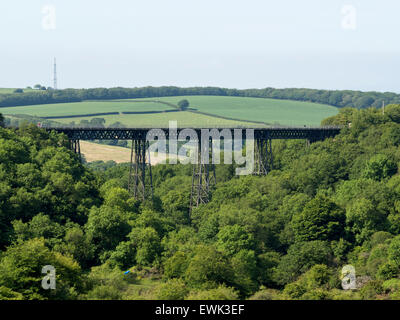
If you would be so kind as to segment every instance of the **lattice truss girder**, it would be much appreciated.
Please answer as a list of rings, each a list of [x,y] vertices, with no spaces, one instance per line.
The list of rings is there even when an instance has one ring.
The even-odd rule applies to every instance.
[[[84,140],[125,140],[140,139],[144,138],[150,129],[142,128],[50,128],[44,128],[49,131],[54,130],[59,133],[63,133],[67,135],[69,139]],[[324,139],[335,136],[340,132],[340,128],[326,128],[322,127],[320,128],[260,128],[254,129],[255,137],[265,139],[269,138],[276,139],[308,139],[314,141],[324,140]],[[158,130],[163,131],[168,138],[168,128]],[[201,129],[196,129],[197,134],[200,136]],[[183,129],[178,129],[178,134]],[[233,132],[234,128],[228,128]],[[222,128],[217,129],[222,131]]]

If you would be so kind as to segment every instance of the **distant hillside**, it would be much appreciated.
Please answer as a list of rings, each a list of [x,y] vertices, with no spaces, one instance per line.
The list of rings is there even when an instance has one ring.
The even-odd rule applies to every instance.
[[[172,97],[150,98],[98,101],[86,101],[70,103],[50,104],[1,108],[0,111],[6,115],[28,115],[51,120],[72,126],[93,126],[96,120],[96,126],[101,125],[116,127],[168,127],[169,121],[178,121],[178,126],[185,127],[255,127],[275,125],[298,126],[319,126],[322,119],[338,114],[338,109],[332,106],[308,102],[273,99],[265,99],[242,97],[212,96],[176,96]],[[186,111],[180,111],[176,106],[181,99],[187,99],[190,105]]]
[[[272,88],[256,89],[246,89],[242,90],[234,89],[211,87],[194,87],[188,88],[170,87],[165,86],[163,87],[121,88],[120,87],[107,89],[108,88],[78,89],[50,90],[37,90],[21,93],[10,93],[0,94],[0,107],[44,104],[68,102],[77,102],[85,100],[131,99],[176,96],[191,96],[195,95],[247,97],[281,99],[328,104],[337,107],[354,107],[360,109],[371,107],[380,107],[384,101],[387,104],[396,104],[400,103],[400,95],[395,93],[385,92],[366,92],[346,90],[323,90],[296,88],[276,89]]]

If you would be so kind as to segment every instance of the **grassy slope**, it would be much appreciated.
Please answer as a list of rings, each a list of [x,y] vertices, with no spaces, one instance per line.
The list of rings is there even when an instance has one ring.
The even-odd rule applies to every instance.
[[[87,114],[111,112],[120,112],[129,111],[133,112],[154,111],[161,111],[175,109],[164,104],[151,102],[115,101],[86,101],[82,102],[53,104],[12,107],[0,108],[0,112],[4,114],[27,114],[41,117],[50,116],[59,116],[72,115]]]
[[[214,126],[235,125],[254,126],[256,125],[241,123],[240,120],[259,121],[272,124],[277,123],[284,125],[298,126],[307,125],[319,126],[321,120],[337,113],[338,109],[331,106],[313,103],[271,99],[211,96],[192,96],[167,97],[142,99],[133,99],[109,101],[87,101],[76,103],[67,103],[17,107],[0,108],[0,112],[4,114],[27,114],[39,116],[57,116],[130,111],[140,112],[147,111],[161,111],[174,109],[174,107],[153,101],[156,100],[175,104],[182,99],[188,99],[191,107],[203,112],[213,115],[231,118],[239,120],[233,121],[187,112],[164,114],[138,115],[123,115],[101,116],[106,119],[108,125],[118,120],[128,126],[158,127],[168,125],[168,120],[177,120],[180,126],[203,126],[210,125]],[[60,122],[67,123],[72,121],[79,122],[81,118],[60,119]]]
[[[200,114],[197,114],[189,112],[176,112],[172,113],[147,114],[133,115],[114,115],[100,116],[106,120],[106,126],[118,121],[129,127],[151,127],[156,128],[169,126],[169,121],[177,121],[178,127],[245,127],[258,127],[261,125],[254,125],[250,123],[222,119]],[[84,119],[90,120],[92,117],[82,117],[77,118],[72,118],[58,119],[55,121],[67,124],[74,120],[77,123]]]
[[[84,156],[87,162],[91,162],[100,160],[105,161],[113,160],[118,163],[130,162],[131,151],[130,148],[125,148],[116,146],[112,146],[101,144],[94,143],[86,141],[80,141],[81,152]],[[157,154],[151,152],[150,158],[151,160],[151,164],[155,165],[159,163],[163,163],[165,160],[165,155]]]
[[[86,141],[80,141],[81,152],[85,158],[87,162],[90,162],[100,160],[105,161],[112,160],[118,163],[129,162],[130,160],[130,149],[121,147],[114,146],[110,146],[88,142]]]
[[[6,94],[13,93],[16,88],[0,88],[0,94]],[[34,91],[35,91],[37,90],[31,89],[20,88],[25,92]]]
[[[175,104],[182,99],[186,99],[190,102],[190,106],[202,112],[244,120],[256,121],[260,121],[268,123],[273,123],[277,122],[283,125],[319,125],[322,119],[329,117],[338,113],[338,109],[336,107],[308,102],[302,102],[286,100],[255,98],[229,97],[212,96],[189,96],[185,97],[168,97],[158,98],[162,101],[170,102]]]

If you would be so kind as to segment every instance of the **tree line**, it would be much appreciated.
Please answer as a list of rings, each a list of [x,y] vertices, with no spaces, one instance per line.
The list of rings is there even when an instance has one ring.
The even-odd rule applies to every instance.
[[[395,93],[387,92],[366,92],[346,90],[322,90],[297,88],[277,89],[273,88],[255,89],[233,89],[213,87],[197,87],[183,88],[171,86],[157,87],[125,88],[120,87],[112,88],[73,89],[34,91],[20,93],[0,94],[0,107],[58,103],[78,102],[85,100],[131,99],[138,98],[146,98],[170,96],[204,95],[223,96],[249,97],[262,98],[285,99],[299,101],[312,102],[331,105],[339,108],[348,107],[353,107],[359,109],[371,107],[380,108],[383,103],[388,104],[400,104],[400,95]]]

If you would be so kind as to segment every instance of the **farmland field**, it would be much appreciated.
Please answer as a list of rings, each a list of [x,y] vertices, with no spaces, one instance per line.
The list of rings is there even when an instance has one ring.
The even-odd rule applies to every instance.
[[[73,121],[78,124],[80,120],[89,120],[94,117],[100,117],[96,113],[121,112],[159,112],[175,110],[178,102],[183,99],[187,99],[190,104],[190,109],[195,109],[194,112],[189,111],[165,113],[126,115],[128,114],[104,115],[99,115],[106,120],[106,126],[118,121],[126,126],[141,127],[155,127],[168,126],[168,120],[177,120],[179,126],[185,127],[218,126],[240,126],[255,127],[278,124],[292,126],[318,126],[322,119],[337,114],[338,109],[332,106],[308,102],[302,102],[287,100],[239,97],[213,96],[176,96],[170,97],[98,101],[85,101],[81,102],[11,107],[0,108],[0,112],[6,115],[15,114],[26,114],[39,117],[66,117],[55,120],[67,124]],[[66,116],[76,116],[70,118]],[[81,115],[83,117],[75,117]]]
[[[100,161],[108,161],[112,160],[118,163],[130,162],[131,150],[128,148],[107,145],[89,142],[87,141],[80,141],[81,152],[87,162]],[[151,164],[154,165],[165,162],[166,156],[159,153],[157,154],[151,151],[150,155],[151,159]]]
[[[165,97],[158,99],[175,104],[182,99],[187,99],[190,103],[190,108],[196,108],[198,111],[226,117],[244,120],[265,122],[271,124],[278,123],[284,125],[319,125],[322,119],[329,117],[338,113],[338,109],[335,107],[316,103],[285,100],[258,98],[236,97],[206,96],[188,96],[184,97]]]
[[[185,111],[183,112],[148,114],[130,115],[110,115],[100,116],[106,120],[106,126],[114,123],[118,121],[128,127],[157,128],[169,127],[169,121],[177,121],[178,127],[190,127],[194,128],[199,127],[259,127],[263,125],[259,124],[255,124],[244,122],[222,119],[210,116]],[[82,120],[89,120],[94,117],[81,117],[77,118],[68,118],[56,119],[57,122],[68,124],[72,121],[78,123]]]
[[[112,112],[137,112],[158,111],[162,111],[174,109],[175,108],[159,103],[155,103],[150,101],[146,102],[141,101],[137,102],[133,100],[129,100],[127,101],[88,101],[68,103],[50,104],[0,108],[0,112],[4,114],[27,114],[40,117],[51,117],[71,115],[90,114]]]
[[[16,88],[0,88],[0,94],[9,94],[13,93]],[[25,92],[35,91],[36,90],[32,89],[20,88]]]

